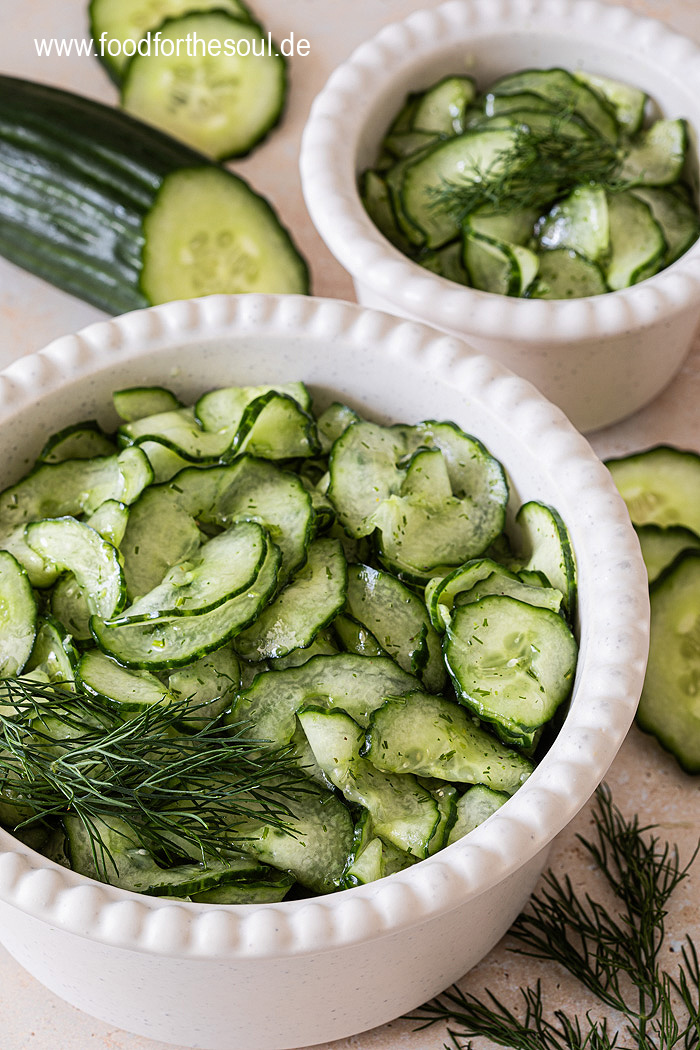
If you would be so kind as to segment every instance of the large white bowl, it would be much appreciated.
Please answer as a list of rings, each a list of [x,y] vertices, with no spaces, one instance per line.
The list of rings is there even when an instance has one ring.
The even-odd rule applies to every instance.
[[[697,159],[697,135],[700,131],[700,48],[652,19],[592,0],[453,0],[441,6],[412,14],[402,22],[388,25],[336,69],[314,103],[302,140],[301,169],[304,195],[311,218],[328,247],[353,278],[359,302],[423,321],[457,334],[537,385],[544,395],[563,408],[578,428],[587,432],[624,418],[651,400],[675,375],[689,350],[700,318],[700,241],[667,270],[627,290],[571,301],[522,300],[469,289],[432,274],[400,253],[378,231],[364,211],[357,189],[357,175],[374,163],[381,140],[408,93],[425,88],[448,73],[472,73],[482,87],[506,73],[526,68],[558,66],[611,76],[645,88],[666,116],[688,118],[693,130],[691,152]]]
[[[128,385],[162,383],[189,397],[215,385],[303,379],[321,402],[339,396],[379,420],[452,419],[482,439],[509,470],[514,504],[533,497],[555,504],[568,524],[578,561],[580,584],[580,658],[570,713],[550,752],[516,795],[472,834],[433,857],[377,883],[318,898],[257,906],[211,906],[146,897],[104,885],[55,865],[0,831],[0,939],[21,964],[60,996],[108,1023],[178,1045],[220,1050],[280,1050],[338,1038],[384,1023],[439,992],[469,969],[498,941],[525,903],[544,864],[551,839],[578,813],[606,772],[630,725],[642,684],[647,647],[648,613],[646,575],[627,514],[605,468],[561,413],[524,382],[456,340],[416,324],[336,301],[249,295],[170,304],[92,326],[12,365],[0,375],[0,483],[8,483],[29,467],[48,433],[78,419],[95,417],[112,426],[111,390]]]

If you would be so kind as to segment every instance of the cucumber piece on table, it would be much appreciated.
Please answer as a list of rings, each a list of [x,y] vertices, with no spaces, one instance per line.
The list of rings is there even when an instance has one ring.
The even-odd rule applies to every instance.
[[[694,451],[683,450],[666,445],[659,445],[640,452],[607,460],[606,464],[626,505],[634,525],[655,524],[663,526],[681,525],[700,535],[700,455]]]
[[[160,47],[157,54],[135,54],[124,73],[120,102],[126,111],[182,140],[208,157],[219,160],[248,153],[281,118],[287,91],[286,60],[274,44],[269,48],[267,36],[261,27],[249,21],[241,21],[220,10],[191,12],[179,18],[170,19],[160,26]],[[196,37],[196,46],[191,50],[187,43]]]
[[[0,77],[0,254],[60,288],[114,315],[164,300],[220,292],[308,292],[308,269],[271,206],[239,177],[212,164],[202,154],[120,110],[41,84],[7,76]],[[186,176],[159,196],[165,179],[185,169]],[[144,245],[148,248],[148,281],[142,282]],[[156,213],[150,234],[145,232],[144,223],[154,208]],[[172,238],[168,229],[174,218],[178,233]]]
[[[635,526],[648,576],[650,585],[681,551],[691,548],[700,549],[700,536],[691,530],[679,525],[671,525],[665,526],[652,523]]]
[[[99,57],[114,80],[119,83],[132,55],[136,52],[136,46],[151,30],[157,30],[165,20],[184,15],[195,9],[201,11],[212,9],[222,10],[240,20],[251,20],[250,12],[241,0],[197,0],[193,6],[193,0],[151,0],[147,3],[142,0],[91,0],[89,9],[91,34]],[[120,46],[110,46],[110,41],[118,42]]]
[[[216,293],[267,292],[290,293],[307,291],[308,271],[270,205],[240,180],[232,178],[230,173],[212,167],[185,169],[166,177],[144,222],[144,243],[141,287],[149,302],[155,303]]]
[[[684,550],[652,585],[650,590],[651,612],[650,652],[644,685],[637,714],[637,721],[641,728],[655,736],[664,748],[672,753],[686,772],[700,774],[700,713],[698,707],[700,684],[700,550]]]

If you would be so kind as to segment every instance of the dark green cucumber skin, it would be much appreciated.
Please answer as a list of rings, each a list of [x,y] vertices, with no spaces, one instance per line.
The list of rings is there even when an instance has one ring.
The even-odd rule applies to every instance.
[[[19,78],[0,76],[0,255],[67,292],[113,315],[151,305],[140,287],[141,260],[144,242],[143,223],[166,176],[182,168],[212,166],[213,162],[168,135],[115,108],[75,94]]]

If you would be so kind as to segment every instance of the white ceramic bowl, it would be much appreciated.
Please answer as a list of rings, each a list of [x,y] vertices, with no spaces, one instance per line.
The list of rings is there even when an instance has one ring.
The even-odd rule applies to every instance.
[[[48,433],[78,419],[95,417],[112,426],[111,390],[128,385],[162,383],[189,397],[215,385],[304,379],[321,402],[339,396],[380,421],[451,418],[479,437],[508,468],[515,505],[531,497],[554,503],[568,523],[580,569],[580,657],[570,714],[549,753],[518,793],[472,834],[433,857],[377,883],[318,898],[257,906],[217,906],[172,902],[109,887],[57,866],[0,831],[0,939],[23,966],[63,998],[114,1025],[179,1045],[219,1050],[280,1050],[338,1038],[387,1022],[443,989],[474,965],[501,937],[524,904],[544,864],[551,840],[581,809],[608,768],[630,725],[642,684],[647,647],[648,613],[646,575],[626,511],[604,467],[563,415],[529,385],[455,339],[410,322],[336,301],[249,295],[170,304],[92,326],[12,365],[0,375],[0,484],[7,484],[30,466]]]
[[[655,21],[591,0],[455,0],[385,27],[335,71],[313,105],[302,142],[301,169],[304,194],[311,218],[331,251],[352,276],[359,302],[430,323],[456,334],[535,383],[548,398],[561,406],[580,430],[589,431],[622,419],[652,399],[674,377],[689,349],[700,317],[700,242],[667,270],[630,289],[574,301],[526,301],[468,289],[430,273],[405,257],[382,236],[365,213],[357,191],[357,175],[375,162],[380,142],[408,92],[423,89],[449,73],[471,73],[483,87],[502,74],[530,67],[561,67],[604,74],[644,87],[667,116],[687,118],[695,131],[700,133],[700,48]]]

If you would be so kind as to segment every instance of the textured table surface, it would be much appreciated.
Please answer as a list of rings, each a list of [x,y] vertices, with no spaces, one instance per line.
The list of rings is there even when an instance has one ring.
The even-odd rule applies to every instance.
[[[311,264],[315,294],[353,299],[352,283],[326,250],[308,220],[300,190],[297,163],[299,139],[311,101],[333,68],[358,44],[383,25],[421,7],[434,6],[427,0],[253,0],[254,11],[278,40],[292,33],[310,40],[310,53],[292,61],[290,102],[282,125],[257,152],[234,167],[273,201]],[[24,972],[0,946],[0,1050],[162,1050],[164,1045],[114,1029],[63,1003]],[[113,103],[116,94],[96,61],[89,58],[37,58],[34,39],[82,37],[86,29],[86,0],[0,0],[0,71],[42,80]],[[633,728],[607,778],[617,804],[627,814],[638,813],[643,824],[656,823],[661,837],[677,842],[688,857],[700,830],[700,778],[686,777],[654,741]],[[0,367],[103,315],[0,260]],[[596,450],[603,457],[666,442],[700,450],[700,339],[678,378],[656,401],[634,417],[590,438]],[[463,987],[478,994],[487,986],[515,1007],[519,988],[541,975],[555,1007],[583,1010],[593,1005],[556,966],[536,966],[511,954],[507,937],[463,982]],[[346,1040],[323,1045],[323,1050],[439,1050],[448,1039],[443,1027],[415,1033],[410,1021],[397,1022]],[[687,931],[700,946],[700,860],[691,877],[678,889],[669,914],[670,937],[662,961],[672,966],[673,954]],[[595,878],[587,856],[577,841],[575,832],[588,833],[592,821],[588,808],[555,843],[550,862],[558,874],[568,873],[580,891],[595,890]],[[624,0],[629,8],[664,21],[700,42],[700,6],[696,0]],[[490,1044],[476,1040],[475,1050]]]

